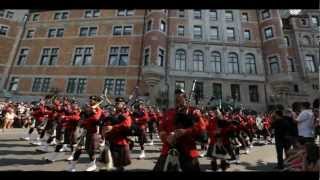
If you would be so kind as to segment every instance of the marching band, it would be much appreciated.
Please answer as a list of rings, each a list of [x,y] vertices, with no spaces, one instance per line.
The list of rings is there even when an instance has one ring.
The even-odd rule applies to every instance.
[[[27,136],[22,139],[40,147],[35,150],[47,156],[43,159],[49,163],[54,163],[62,152],[72,152],[66,160],[70,162],[65,170],[73,172],[77,171],[76,166],[80,156],[85,150],[89,156],[90,160],[86,171],[124,171],[126,166],[132,163],[130,155],[136,141],[141,149],[138,159],[144,159],[148,156],[145,150],[145,145],[154,146],[154,139],[160,139],[162,145],[159,157],[153,170],[157,172],[174,171],[200,171],[200,165],[199,158],[205,156],[211,160],[211,171],[226,171],[232,163],[240,164],[240,150],[248,155],[253,147],[255,137],[260,144],[262,135],[265,144],[272,143],[271,114],[256,114],[242,109],[230,108],[221,108],[221,106],[209,106],[205,108],[200,108],[191,105],[190,101],[194,88],[189,97],[183,89],[175,89],[175,107],[162,111],[157,107],[149,106],[141,99],[132,99],[132,95],[128,102],[122,97],[117,97],[113,104],[106,95],[106,91],[102,96],[90,96],[88,102],[83,108],[76,100],[65,97],[48,96],[40,100],[38,104],[30,110],[30,117],[27,121],[29,125]],[[49,152],[48,145],[55,145],[54,152]],[[37,139],[32,139],[31,134],[36,130]]]

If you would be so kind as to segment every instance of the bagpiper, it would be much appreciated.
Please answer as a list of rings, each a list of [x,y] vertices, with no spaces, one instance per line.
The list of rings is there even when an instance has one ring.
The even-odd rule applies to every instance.
[[[95,96],[90,96],[89,99],[89,103],[86,108],[85,113],[84,119],[80,122],[82,127],[84,128],[84,130],[82,136],[85,140],[85,150],[86,150],[88,154],[90,159],[90,163],[87,168],[86,171],[97,171],[95,152],[98,146],[98,133],[99,135],[98,129],[99,121],[102,114],[102,110],[99,106],[102,101],[101,97]],[[80,142],[77,146],[73,156],[73,160],[70,163],[70,165],[67,170],[73,172],[77,171],[76,170],[76,164],[82,152],[82,146]],[[83,141],[82,137],[79,142]]]
[[[160,138],[163,143],[162,147],[161,154],[154,168],[155,171],[182,171],[186,172],[191,171],[200,171],[200,167],[198,157],[199,157],[199,153],[196,147],[196,140],[202,137],[205,132],[205,125],[200,110],[190,106],[187,102],[186,92],[182,89],[175,89],[176,103],[176,108],[171,108],[165,113],[163,121],[160,122],[159,128],[160,134]]]

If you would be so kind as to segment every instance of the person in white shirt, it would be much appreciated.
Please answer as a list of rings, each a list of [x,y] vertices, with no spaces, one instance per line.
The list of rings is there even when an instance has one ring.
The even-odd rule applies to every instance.
[[[298,134],[303,143],[310,142],[314,142],[314,129],[315,131],[314,116],[312,111],[310,108],[310,103],[308,102],[306,102],[302,104],[302,107],[303,109],[297,118],[298,128]]]
[[[18,116],[14,113],[14,109],[12,107],[8,107],[7,111],[4,118],[4,121],[3,132],[5,128],[9,129],[13,127],[12,126],[14,122],[14,119]]]

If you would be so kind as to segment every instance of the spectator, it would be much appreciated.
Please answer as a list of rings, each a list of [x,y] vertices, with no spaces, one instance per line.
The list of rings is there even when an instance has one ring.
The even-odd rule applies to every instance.
[[[281,110],[277,110],[272,114],[272,119],[271,128],[274,129],[275,143],[276,147],[277,159],[277,169],[282,169],[284,168],[283,157],[283,152],[284,150],[287,158],[287,153],[290,148],[292,144],[292,140],[291,139],[294,135],[294,130],[292,126],[291,125],[290,121],[294,121],[288,117],[284,116],[282,111]]]
[[[9,129],[12,128],[13,122],[14,124],[14,118],[16,117],[16,113],[15,115],[14,110],[12,106],[9,106],[7,109],[7,111],[5,115],[4,120],[3,133],[5,128]]]
[[[298,117],[297,116],[298,130],[298,134],[303,143],[310,142],[314,142],[314,128],[315,130],[314,123],[314,116],[312,111],[310,108],[310,103],[308,102],[306,102],[302,104],[302,110]]]

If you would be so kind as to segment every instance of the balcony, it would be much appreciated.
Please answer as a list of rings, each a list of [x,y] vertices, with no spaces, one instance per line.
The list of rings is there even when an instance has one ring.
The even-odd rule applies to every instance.
[[[160,80],[165,76],[165,72],[164,67],[154,65],[150,65],[148,66],[144,66],[142,70],[144,81],[151,87],[155,86],[160,83]]]

